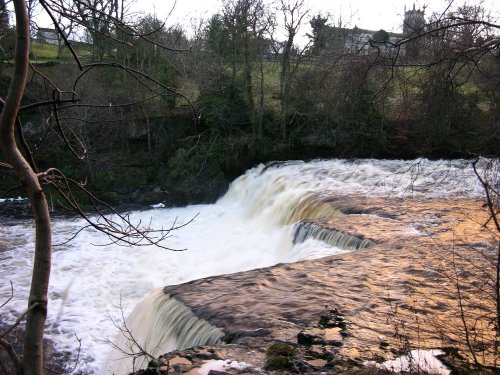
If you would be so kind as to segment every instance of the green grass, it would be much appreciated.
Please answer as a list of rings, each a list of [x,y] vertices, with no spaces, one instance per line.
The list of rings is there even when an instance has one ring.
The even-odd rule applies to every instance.
[[[56,59],[57,57],[58,46],[46,44],[41,43],[37,41],[32,41],[31,46],[31,53],[33,57],[33,59],[38,60],[49,60]]]
[[[56,60],[58,59],[58,46],[44,43],[34,40],[32,40],[31,45],[31,53],[33,62],[39,63]],[[79,43],[75,43],[73,47],[78,56],[83,58],[91,56],[91,46]],[[64,47],[60,56],[59,60],[63,61],[72,59],[72,56],[68,48]]]

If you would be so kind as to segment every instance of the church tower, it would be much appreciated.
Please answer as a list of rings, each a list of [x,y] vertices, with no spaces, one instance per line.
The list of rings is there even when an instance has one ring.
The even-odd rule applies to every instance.
[[[405,5],[404,17],[403,30],[403,34],[404,38],[409,38],[417,36],[423,33],[425,29],[426,24],[424,15],[425,11],[425,6],[422,10],[415,8],[415,2],[412,9],[407,10]],[[424,55],[423,51],[425,44],[425,38],[421,37],[410,41],[405,45],[406,52],[406,56],[411,59],[418,59]]]
[[[406,11],[406,5],[405,8],[404,14],[403,33],[405,37],[412,35],[418,34],[422,32],[425,26],[425,19],[424,14],[425,12],[425,8],[421,10],[415,8],[415,2],[412,9]]]

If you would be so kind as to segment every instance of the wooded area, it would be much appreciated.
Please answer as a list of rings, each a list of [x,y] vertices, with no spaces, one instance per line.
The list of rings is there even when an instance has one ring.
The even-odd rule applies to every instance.
[[[213,200],[225,189],[226,183],[256,163],[268,160],[319,157],[435,158],[498,154],[498,125],[500,94],[498,47],[498,27],[483,8],[467,5],[428,17],[426,24],[408,18],[405,33],[372,32],[336,25],[326,16],[310,14],[304,3],[299,0],[271,5],[261,1],[225,1],[221,12],[191,28],[179,25],[167,26],[152,15],[142,15],[133,20],[126,12],[126,5],[98,1],[83,7],[84,2],[52,2],[48,5],[61,29],[72,41],[72,52],[66,48],[62,37],[55,46],[39,38],[31,43],[31,74],[23,104],[21,120],[27,142],[32,145],[40,167],[49,166],[52,160],[64,160],[58,167],[74,180],[86,180],[97,194],[113,203],[122,202],[137,193],[130,201],[150,203],[165,199],[165,194],[155,194],[152,190],[172,192],[179,201]],[[5,98],[12,70],[11,64],[13,30],[6,24],[3,28],[2,94]],[[51,108],[33,104],[41,100],[50,100],[54,94],[51,82],[57,87],[59,120],[50,117]],[[73,52],[84,63],[99,63],[71,86],[80,71],[73,61]],[[309,45],[297,47],[297,36],[305,33],[307,21],[312,27]],[[66,157],[66,143],[71,144],[75,158]],[[64,134],[58,132],[57,122],[64,126]],[[2,180],[4,189],[11,187]]]

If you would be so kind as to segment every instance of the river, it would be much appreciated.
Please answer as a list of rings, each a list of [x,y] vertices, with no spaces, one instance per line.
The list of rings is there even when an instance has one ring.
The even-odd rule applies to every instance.
[[[477,197],[482,195],[481,187],[467,162],[462,160],[434,161],[423,159],[409,161],[365,160],[319,160],[308,162],[294,161],[261,165],[249,170],[232,183],[227,193],[214,204],[159,209],[131,212],[131,220],[168,229],[173,223],[182,224],[191,221],[187,226],[172,232],[163,244],[170,248],[183,251],[171,251],[154,247],[126,247],[111,243],[107,237],[90,229],[82,230],[76,238],[65,244],[84,224],[81,219],[53,219],[54,249],[49,294],[49,311],[45,336],[53,342],[57,351],[75,353],[81,339],[81,364],[79,368],[83,373],[98,373],[110,349],[107,339],[112,340],[117,333],[113,320],[129,313],[138,302],[156,288],[183,283],[211,276],[227,274],[343,253],[351,250],[334,247],[313,239],[293,244],[294,227],[300,220],[343,215],[343,207],[335,207],[327,197],[351,195],[370,197],[382,197],[387,196],[421,200],[429,198]],[[33,221],[18,220],[3,224],[0,234],[0,302],[6,300],[10,294],[10,280],[14,287],[14,298],[2,309],[3,324],[14,321],[25,309],[29,289],[33,252]]]

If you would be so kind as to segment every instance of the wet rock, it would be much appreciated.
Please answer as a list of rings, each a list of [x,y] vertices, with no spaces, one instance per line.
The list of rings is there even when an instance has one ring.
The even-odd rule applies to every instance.
[[[326,360],[322,359],[313,359],[315,360],[311,360],[305,361],[309,366],[319,368],[317,367],[322,367],[326,366],[327,362]]]
[[[326,310],[321,316],[319,320],[319,326],[326,328],[333,328],[338,327],[344,330],[347,328],[347,323],[344,317],[340,313],[337,309],[333,309],[329,310]]]
[[[343,338],[341,333],[341,329],[337,327],[330,329],[323,329],[314,327],[312,328],[306,328],[299,333],[297,339],[299,344],[304,345],[322,345],[341,346]]]
[[[201,348],[194,353],[196,353],[196,357],[202,359],[220,359],[220,357],[216,354],[214,350],[210,348]]]
[[[301,331],[297,336],[297,340],[298,344],[303,345],[311,345],[321,343],[317,341],[319,341],[319,337],[314,336],[309,332],[305,331]]]
[[[297,339],[298,343],[302,345],[313,346],[311,345],[332,346],[337,347],[341,346],[345,336],[348,336],[347,327],[348,322],[344,318],[337,309],[327,310],[321,314],[317,325],[311,325],[306,327],[298,334]]]
[[[160,359],[153,359],[148,363],[148,367],[151,368],[155,368],[160,367],[165,363]]]
[[[387,349],[389,346],[390,345],[389,342],[388,342],[384,340],[380,341],[379,347],[382,349]]]
[[[161,363],[162,361],[162,366],[158,367],[158,371],[167,374],[181,374],[189,370],[193,367],[193,362],[188,359],[184,357],[180,356],[175,356],[167,360],[166,358],[162,358]]]
[[[181,365],[192,365],[192,362],[186,358],[177,356],[169,360],[168,363],[170,366]]]
[[[356,348],[352,348],[347,351],[348,356],[352,358],[356,358],[360,356],[360,353],[358,349]]]
[[[320,345],[311,345],[313,346],[309,346],[307,351],[307,355],[313,358],[322,357],[325,355],[325,347]]]
[[[251,332],[247,332],[246,335],[250,337],[266,337],[271,335],[272,333],[272,331],[268,329],[260,328],[259,328]]]
[[[339,327],[334,327],[336,328],[329,328],[324,330],[325,334],[325,338],[328,343],[333,342],[340,342],[344,339],[342,334],[343,330]]]
[[[402,207],[398,200],[393,204],[383,202],[385,210],[401,211],[399,221],[381,219],[373,215],[364,215],[317,220],[319,224],[336,228],[348,233],[359,233],[367,238],[377,233],[378,248],[293,264],[280,265],[269,268],[205,279],[169,288],[193,310],[215,325],[231,327],[231,354],[225,353],[220,358],[232,358],[250,363],[259,368],[265,367],[265,349],[273,342],[299,343],[291,361],[296,371],[314,373],[352,374],[359,370],[363,371],[363,361],[367,359],[373,360],[389,354],[399,346],[393,335],[393,325],[386,322],[387,312],[393,299],[397,300],[402,313],[409,313],[412,320],[415,310],[406,298],[412,280],[427,293],[433,291],[439,280],[438,274],[430,272],[413,259],[429,258],[429,262],[442,259],[442,251],[435,252],[433,247],[422,249],[417,237],[424,235],[413,230],[415,222],[426,222],[424,215],[428,210],[418,201]],[[446,232],[432,229],[435,235],[452,244],[453,236],[447,237]],[[441,304],[429,306],[431,312],[442,314],[445,308]],[[341,307],[343,312],[333,309],[324,309],[325,303]],[[449,207],[450,202],[434,202],[440,206]],[[482,237],[474,237],[475,243],[480,243]],[[326,366],[314,367],[322,364],[327,360]],[[469,203],[465,202],[464,209],[468,209]],[[330,358],[325,355],[326,351],[331,353]],[[435,335],[428,329],[431,338]],[[347,358],[355,358],[351,363]],[[421,241],[428,241],[423,236]]]
[[[23,219],[32,218],[32,212],[28,201],[23,199],[17,198],[13,198],[5,200],[0,201],[0,217],[3,217],[11,219]]]

